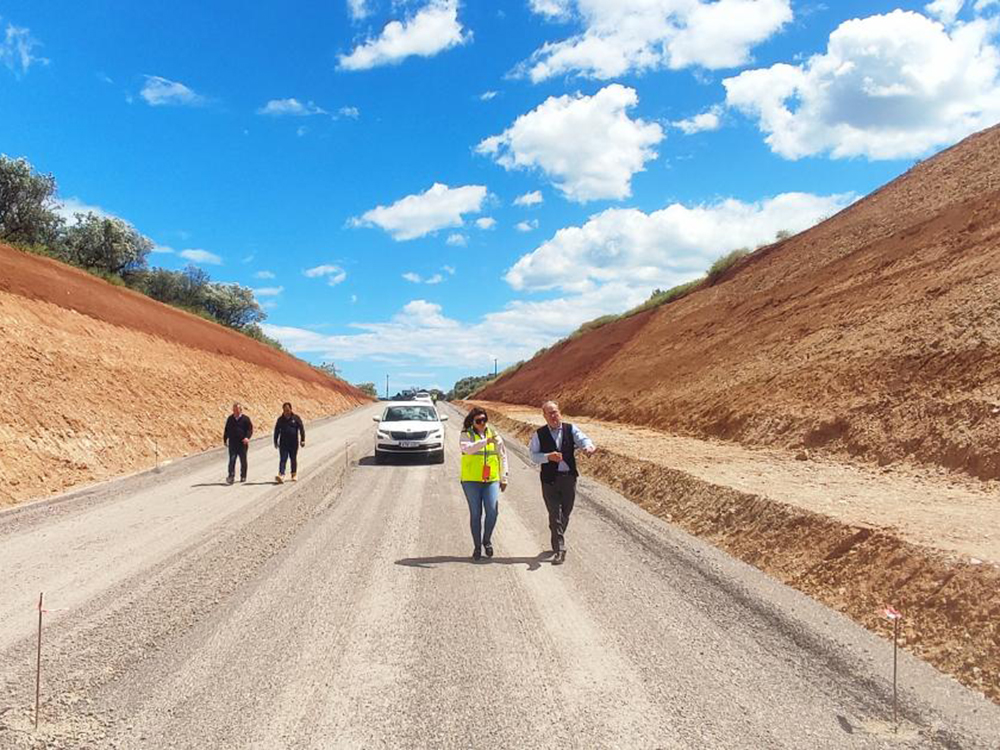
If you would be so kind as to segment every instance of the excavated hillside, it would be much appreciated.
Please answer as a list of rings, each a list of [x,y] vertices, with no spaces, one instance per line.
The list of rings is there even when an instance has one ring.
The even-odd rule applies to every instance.
[[[811,230],[757,251],[729,270],[718,282],[674,303],[608,325],[558,345],[478,393],[476,398],[533,405],[555,397],[567,412],[656,428],[682,435],[854,457],[884,464],[903,461],[941,466],[985,479],[1000,479],[1000,126],[978,133],[927,161]]]
[[[267,434],[286,399],[305,420],[339,413],[371,400],[353,386],[329,377],[301,361],[222,326],[165,305],[52,260],[29,255],[0,244],[0,380],[3,396],[3,415],[0,421],[0,507],[130,472],[153,468],[158,462],[220,445],[223,424],[233,401],[240,400],[261,435]]]

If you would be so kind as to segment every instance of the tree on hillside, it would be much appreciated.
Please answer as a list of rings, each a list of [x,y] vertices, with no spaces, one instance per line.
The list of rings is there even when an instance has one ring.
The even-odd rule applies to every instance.
[[[323,362],[317,366],[317,369],[335,378],[339,378],[340,371],[334,362]]]
[[[53,176],[36,173],[29,162],[24,159],[13,159],[0,154],[0,238],[7,241],[32,245],[48,245],[57,242],[62,220],[52,209],[52,200],[56,190],[56,183]]]
[[[210,283],[204,287],[203,304],[204,309],[218,321],[224,325],[238,329],[242,329],[250,325],[259,323],[266,319],[266,314],[257,302],[250,288],[235,284]]]
[[[377,390],[375,384],[372,382],[356,383],[356,387],[364,393],[374,398],[377,398]]]
[[[68,261],[78,266],[120,276],[124,276],[145,269],[146,259],[153,246],[153,242],[141,234],[125,221],[115,217],[103,217],[91,212],[86,214],[75,214],[76,223],[66,229],[64,241],[65,253]]]
[[[495,379],[493,374],[481,376],[470,376],[462,379],[456,382],[452,389],[447,395],[447,400],[463,399],[483,386]]]

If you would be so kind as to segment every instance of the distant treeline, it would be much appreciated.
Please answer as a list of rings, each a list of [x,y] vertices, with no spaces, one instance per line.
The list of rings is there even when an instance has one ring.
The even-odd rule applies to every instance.
[[[455,400],[460,400],[466,398],[470,395],[495,379],[493,374],[479,376],[472,376],[466,377],[456,382],[452,389],[446,395],[446,399],[450,401]]]
[[[57,186],[54,176],[37,173],[27,160],[0,155],[0,240],[22,250],[48,256],[83,269],[114,284],[126,286],[157,300],[234,329],[276,348],[283,349],[279,342],[265,335],[259,325],[267,317],[249,287],[213,282],[205,271],[193,265],[180,271],[148,266],[147,258],[155,244],[125,221],[116,217],[100,216],[92,212],[74,214],[74,223],[68,223],[55,211]]]

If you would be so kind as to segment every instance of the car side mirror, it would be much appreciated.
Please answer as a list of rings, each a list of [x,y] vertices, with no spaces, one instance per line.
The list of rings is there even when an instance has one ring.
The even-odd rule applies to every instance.
[[[440,415],[439,418],[440,421],[448,421],[449,418],[448,415]]]
[[[379,422],[381,421],[381,417],[377,416],[373,416],[372,418],[374,422]]]

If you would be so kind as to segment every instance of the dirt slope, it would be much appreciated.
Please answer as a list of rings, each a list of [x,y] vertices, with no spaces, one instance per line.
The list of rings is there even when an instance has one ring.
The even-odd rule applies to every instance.
[[[3,385],[4,407],[0,425],[0,507],[120,474],[150,468],[158,461],[220,445],[222,425],[233,399],[242,401],[259,430],[270,430],[284,400],[290,400],[305,420],[335,414],[369,400],[352,386],[323,375],[304,363],[225,328],[110,284],[63,264],[0,247],[0,381]]]
[[[901,460],[940,465],[984,478],[1000,477],[1000,129],[995,126],[934,157],[813,229],[762,250],[729,271],[720,282],[671,305],[602,328],[554,348],[476,395],[479,399],[536,405],[547,398],[558,398],[568,411],[700,437],[712,437],[759,445],[828,452],[885,463]]]

